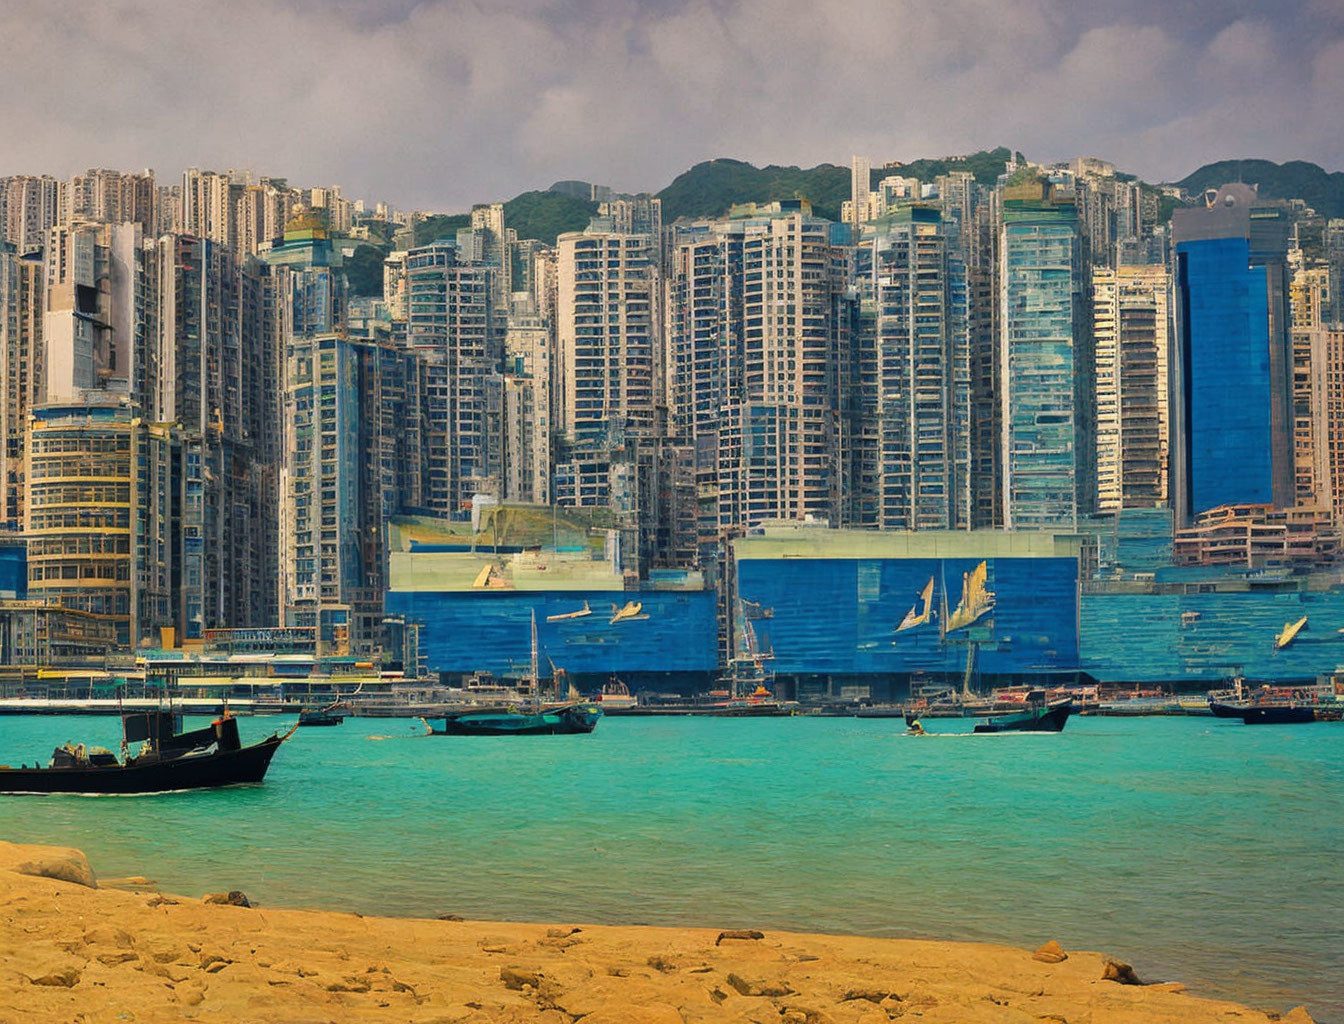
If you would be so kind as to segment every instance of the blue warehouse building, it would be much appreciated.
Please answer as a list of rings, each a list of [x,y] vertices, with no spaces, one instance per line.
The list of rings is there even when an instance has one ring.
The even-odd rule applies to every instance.
[[[425,668],[449,681],[483,671],[502,677],[523,675],[530,663],[532,618],[535,613],[540,663],[545,676],[551,663],[584,690],[618,676],[633,688],[697,691],[706,688],[718,670],[717,598],[697,572],[661,572],[640,583],[623,572],[617,535],[553,517],[553,510],[513,507],[503,510],[488,528],[490,534],[526,535],[524,544],[474,545],[470,525],[405,519],[392,522],[386,611],[419,625],[420,655]],[[550,544],[534,543],[542,533]]]
[[[601,590],[525,591],[503,589],[484,592],[389,592],[386,610],[421,624],[420,652],[428,668],[449,675],[465,675],[480,670],[507,677],[525,671],[530,659],[530,620],[536,613],[539,654],[543,669],[549,660],[579,682],[591,679],[602,681],[614,674],[638,686],[675,685],[681,678],[710,677],[717,667],[716,604],[714,592],[611,591]],[[613,606],[621,608],[630,600],[641,604],[640,616],[612,623]],[[591,610],[588,616],[547,621],[550,616],[569,615],[586,606]]]
[[[743,610],[738,629],[753,633],[753,644],[770,654],[778,686],[787,696],[866,694],[882,699],[903,696],[912,681],[961,681],[969,666],[981,687],[1044,677],[1073,682],[1079,675],[1079,567],[1086,538],[1032,531],[877,533],[780,524],[734,542],[737,599]],[[967,627],[949,631],[967,579],[983,561],[992,606]],[[932,581],[929,618],[913,628],[897,629]]]
[[[530,659],[530,622],[535,612],[543,672],[550,661],[586,691],[616,674],[636,690],[702,692],[722,676],[725,648],[737,657],[762,655],[780,697],[900,699],[920,684],[960,685],[969,670],[976,689],[1027,682],[1159,685],[1192,691],[1211,688],[1237,673],[1253,680],[1305,680],[1336,671],[1344,662],[1344,587],[1339,572],[1171,566],[1171,511],[1154,508],[1088,524],[1084,532],[832,530],[818,524],[773,522],[733,541],[730,578],[716,591],[694,573],[664,573],[638,584],[616,569],[617,559],[591,550],[542,548],[495,551],[460,547],[393,549],[386,611],[419,623],[424,664],[447,679],[485,670],[500,676],[521,675]],[[977,573],[983,573],[984,608],[958,616]],[[1305,615],[1309,624],[1288,648],[1275,649],[1274,636]]]

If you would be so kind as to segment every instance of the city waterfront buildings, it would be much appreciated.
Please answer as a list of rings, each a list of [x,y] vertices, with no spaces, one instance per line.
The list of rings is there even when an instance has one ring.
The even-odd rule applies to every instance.
[[[1272,591],[1280,604],[1334,592],[1316,568],[1333,564],[1344,506],[1344,334],[1337,320],[1343,229],[1308,209],[1230,185],[1177,214],[1174,253],[1156,211],[1159,193],[1094,159],[1040,168],[1013,157],[998,179],[953,164],[929,179],[855,159],[839,222],[797,197],[664,224],[660,199],[581,188],[597,210],[587,229],[521,241],[501,202],[479,204],[455,220],[369,218],[335,186],[301,188],[247,171],[188,171],[178,186],[158,187],[152,174],[91,169],[70,179],[6,178],[0,188],[0,416],[6,424],[2,525],[25,541],[23,608],[11,608],[16,650],[33,651],[39,622],[72,638],[61,658],[105,633],[124,651],[164,641],[196,648],[216,629],[300,629],[328,654],[373,660],[387,639],[387,612],[424,622],[427,667],[458,672],[471,653],[440,631],[471,637],[472,616],[512,587],[491,635],[514,654],[516,618],[639,600],[649,616],[602,629],[541,631],[587,679],[629,668],[637,685],[660,680],[650,654],[687,637],[665,680],[692,686],[737,656],[775,643],[784,687],[902,686],[914,672],[957,674],[973,650],[987,672],[1026,670],[1103,673],[1096,621],[1121,631],[1189,585],[1270,599],[1259,572],[1285,570],[1302,586]],[[1000,602],[974,643],[893,632],[930,577],[953,609],[978,551]],[[784,608],[773,572],[857,627],[823,643]],[[797,529],[798,576],[763,567],[756,538]],[[1041,595],[1040,618],[1015,619],[1031,595],[1005,599],[1037,568],[1046,587],[1082,594],[1067,606]],[[1214,672],[1188,628],[1172,672]],[[452,572],[453,587],[401,575],[410,556]],[[1072,568],[1011,561],[1036,543],[1064,553]],[[1082,624],[1076,637],[1045,620],[1054,614]]]

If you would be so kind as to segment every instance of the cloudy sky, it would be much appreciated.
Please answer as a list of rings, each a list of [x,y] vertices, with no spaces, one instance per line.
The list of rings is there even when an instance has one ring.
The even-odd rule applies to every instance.
[[[346,195],[412,208],[455,210],[573,177],[632,191],[660,189],[691,164],[715,156],[808,166],[866,154],[875,164],[1009,145],[1040,161],[1095,154],[1151,180],[1177,179],[1209,160],[1235,156],[1312,160],[1332,170],[1344,169],[1344,2],[1330,0],[839,0],[220,0],[0,0],[0,173],[70,174],[85,167],[152,168],[161,179],[175,179],[184,167],[246,167],[302,185],[341,184]]]

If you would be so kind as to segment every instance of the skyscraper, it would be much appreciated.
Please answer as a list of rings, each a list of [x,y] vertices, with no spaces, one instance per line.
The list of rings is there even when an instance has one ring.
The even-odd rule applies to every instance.
[[[48,231],[61,220],[63,184],[52,177],[23,175],[0,179],[0,241],[9,241],[21,254],[44,247]]]
[[[969,383],[966,331],[955,329],[948,246],[939,210],[929,207],[905,207],[872,225],[872,235],[860,243],[859,293],[874,305],[870,326],[854,337],[855,350],[871,346],[872,354],[855,373],[851,389],[874,389],[873,401],[863,403],[875,421],[870,435],[876,448],[872,471],[874,525],[883,529],[951,529],[968,526]],[[864,482],[851,480],[850,487],[862,490]]]
[[[117,642],[127,648],[156,627],[174,625],[171,589],[199,585],[199,552],[186,552],[173,540],[174,499],[183,493],[181,452],[172,428],[145,423],[126,397],[89,391],[78,403],[42,405],[34,410],[28,425],[25,533],[28,545],[28,592],[30,597],[96,615],[116,628]]]
[[[284,466],[281,491],[282,548],[279,559],[283,625],[314,628],[324,651],[370,654],[378,644],[386,582],[382,529],[380,381],[377,344],[323,334],[294,336],[286,346],[284,402]]]
[[[867,221],[871,183],[871,165],[867,158],[854,155],[851,164],[851,223],[855,228]]]
[[[772,518],[840,520],[842,514],[843,468],[848,462],[849,429],[842,416],[850,358],[851,299],[848,288],[852,264],[851,250],[832,239],[846,228],[812,216],[805,203],[793,201],[737,210],[726,219],[692,227],[690,237],[674,248],[672,294],[691,305],[678,309],[672,319],[670,375],[674,381],[674,418],[695,450],[697,487],[708,503],[700,516],[703,541]]]
[[[1001,312],[999,351],[1004,525],[1008,528],[1053,528],[1073,526],[1092,510],[1093,472],[1091,353],[1082,308],[1083,289],[1077,220],[1071,192],[1019,171],[1023,179],[1004,187],[999,280]]]
[[[1192,515],[1223,504],[1262,503],[1292,506],[1294,489],[1291,401],[1291,354],[1287,316],[1286,211],[1275,204],[1261,202],[1250,186],[1231,184],[1207,196],[1205,207],[1174,212],[1176,326],[1179,355],[1173,419],[1176,451],[1173,469],[1174,503],[1180,523],[1190,522]]]
[[[498,375],[500,358],[494,343],[491,267],[462,259],[455,243],[441,241],[410,250],[407,255],[409,306],[407,344],[421,362],[422,466],[419,505],[444,515],[460,517],[475,492],[498,493],[498,452],[491,451],[487,417],[491,381]]]
[[[3,483],[3,502],[0,506],[0,527],[15,531],[22,527],[24,505],[25,443],[28,415],[40,399],[40,391],[45,380],[42,329],[45,305],[43,264],[40,251],[20,255],[8,243],[0,243],[0,421],[5,431],[4,447],[0,452],[0,479]]]
[[[1165,505],[1169,498],[1169,388],[1168,274],[1164,265],[1121,266],[1117,271],[1097,268],[1093,273],[1093,336],[1095,348],[1097,504],[1099,512],[1112,513],[1128,508],[1150,508]]]
[[[599,441],[620,445],[627,436],[654,437],[665,405],[661,359],[660,279],[657,270],[655,240],[650,236],[591,230],[561,235],[558,240],[557,338],[558,344],[559,427],[568,442]]]

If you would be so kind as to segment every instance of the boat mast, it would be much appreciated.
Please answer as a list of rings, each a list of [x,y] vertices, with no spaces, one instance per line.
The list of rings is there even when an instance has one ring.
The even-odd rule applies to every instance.
[[[531,642],[530,677],[533,694],[533,701],[539,707],[541,702],[538,663],[538,645],[535,608],[531,612]]]

